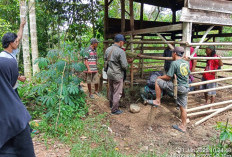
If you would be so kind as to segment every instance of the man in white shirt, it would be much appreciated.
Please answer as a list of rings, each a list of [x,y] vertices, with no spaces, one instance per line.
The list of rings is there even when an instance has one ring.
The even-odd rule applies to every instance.
[[[19,30],[17,34],[13,33],[10,32],[5,34],[2,38],[2,46],[4,49],[5,50],[0,53],[0,57],[11,58],[15,59],[17,63],[17,61],[16,56],[18,52],[18,47],[22,38],[23,32],[24,27],[26,23],[26,21],[25,19],[21,22]],[[25,76],[19,76],[18,79],[19,80],[23,82],[27,79],[26,78]],[[15,89],[16,93],[18,85],[17,82],[13,88]]]

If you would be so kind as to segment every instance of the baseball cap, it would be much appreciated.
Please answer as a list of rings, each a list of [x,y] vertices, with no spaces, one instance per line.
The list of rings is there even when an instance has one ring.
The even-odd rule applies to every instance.
[[[124,41],[125,43],[125,39],[123,35],[121,34],[117,34],[115,37],[114,41],[117,42]]]
[[[93,38],[90,40],[91,44],[98,43],[100,42],[95,38]]]
[[[172,50],[170,51],[175,52],[176,52],[178,56],[183,56],[184,52],[184,48],[182,47],[176,47]]]

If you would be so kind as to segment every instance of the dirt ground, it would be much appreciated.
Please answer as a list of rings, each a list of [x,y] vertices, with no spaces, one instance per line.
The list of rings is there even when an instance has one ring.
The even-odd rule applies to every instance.
[[[100,112],[105,112],[109,113],[110,124],[110,128],[112,129],[115,141],[118,145],[119,151],[125,154],[132,155],[138,154],[144,152],[154,152],[159,155],[166,154],[167,156],[171,155],[188,154],[194,154],[194,152],[204,151],[203,147],[214,143],[214,139],[219,135],[219,132],[215,130],[216,122],[224,122],[232,116],[232,110],[224,112],[210,119],[198,126],[194,127],[193,124],[197,121],[201,119],[206,115],[195,117],[190,117],[190,122],[186,133],[181,133],[173,129],[171,125],[180,123],[180,111],[176,109],[173,99],[165,95],[162,99],[162,106],[157,108],[156,114],[154,118],[154,123],[150,126],[148,126],[148,115],[152,107],[148,105],[146,106],[138,101],[139,93],[139,88],[135,87],[133,91],[127,91],[126,97],[121,102],[122,107],[120,108],[125,112],[120,115],[111,115],[108,100],[104,97],[97,98],[94,100],[89,100],[92,105],[90,108],[90,114],[94,114],[95,111]],[[198,106],[204,102],[204,98],[203,94],[197,94],[189,96],[188,104],[188,108],[190,108]],[[226,90],[222,91],[218,91],[217,94],[216,102],[226,100],[231,100],[232,98],[231,90]],[[129,110],[129,105],[132,103],[137,103],[141,108],[140,113],[131,113]],[[232,124],[232,120],[230,118],[229,122]]]
[[[168,156],[172,155],[193,154],[196,152],[206,150],[201,147],[215,143],[213,139],[219,135],[219,132],[215,130],[216,122],[224,122],[232,116],[232,110],[224,112],[212,118],[198,126],[193,127],[193,124],[204,117],[206,115],[190,118],[190,122],[188,125],[188,129],[186,133],[181,133],[171,128],[172,124],[180,124],[180,119],[179,110],[177,110],[172,98],[165,96],[162,99],[162,106],[156,109],[156,114],[154,118],[154,123],[150,126],[148,126],[148,115],[150,112],[151,106],[147,105],[148,106],[143,105],[139,100],[139,87],[134,87],[134,90],[126,90],[126,97],[123,98],[121,102],[121,109],[125,112],[120,115],[111,115],[110,112],[109,103],[105,96],[97,97],[94,100],[88,99],[87,103],[91,105],[89,109],[89,114],[92,115],[106,112],[110,114],[106,117],[110,119],[110,128],[118,149],[121,153],[134,156],[137,154],[147,152],[154,152],[158,155],[164,155]],[[70,148],[56,141],[48,141],[46,146],[38,135],[33,138],[35,149],[37,157],[62,157],[69,156]],[[197,94],[189,97],[188,104],[189,109],[205,102],[203,94]],[[217,92],[216,102],[226,100],[231,100],[232,98],[231,90],[226,90]],[[137,103],[141,108],[140,113],[131,113],[128,106],[132,103]],[[86,92],[87,92],[87,88],[85,84],[81,84]],[[230,124],[232,124],[232,119],[229,119]]]

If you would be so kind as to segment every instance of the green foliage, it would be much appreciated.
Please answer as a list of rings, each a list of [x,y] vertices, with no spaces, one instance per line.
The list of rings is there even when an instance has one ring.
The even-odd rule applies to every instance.
[[[220,122],[217,123],[216,129],[220,131],[220,136],[219,134],[218,140],[215,140],[214,145],[211,145],[207,147],[201,150],[205,150],[204,152],[200,152],[199,155],[203,155],[218,156],[223,157],[229,155],[231,155],[232,151],[232,127],[229,123],[228,125],[228,120],[226,123]]]
[[[79,54],[75,50],[72,43],[63,43],[61,49],[55,49],[49,51],[46,58],[39,58],[37,61],[41,70],[40,72],[36,74],[33,81],[21,88],[20,88],[19,93],[22,98],[23,102],[30,105],[33,104],[39,104],[34,111],[36,110],[42,111],[40,115],[37,113],[32,112],[32,115],[38,116],[45,115],[46,120],[53,125],[56,121],[56,117],[60,114],[58,125],[61,123],[65,123],[65,121],[69,121],[73,118],[79,118],[85,115],[87,108],[85,104],[85,94],[79,89],[79,85],[81,81],[75,74],[83,71],[85,67],[78,59]]]

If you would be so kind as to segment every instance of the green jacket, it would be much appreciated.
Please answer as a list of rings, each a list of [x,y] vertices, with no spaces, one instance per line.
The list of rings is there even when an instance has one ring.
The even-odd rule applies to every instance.
[[[128,63],[126,57],[125,51],[121,49],[118,45],[114,44],[113,45],[107,48],[104,57],[104,61],[107,61],[107,59],[111,51],[112,51],[111,57],[109,58],[108,65],[107,77],[112,80],[114,80],[119,81],[119,80],[124,78],[124,72],[127,68],[128,67]]]

